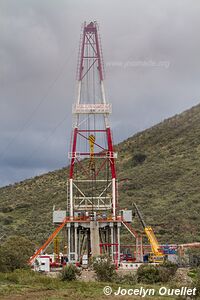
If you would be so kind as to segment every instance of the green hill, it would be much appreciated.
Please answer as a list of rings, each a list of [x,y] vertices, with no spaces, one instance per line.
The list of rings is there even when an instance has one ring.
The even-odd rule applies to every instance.
[[[200,182],[200,104],[155,126],[133,136],[116,146],[118,153],[118,159],[117,166],[119,182],[119,199],[120,207],[131,208],[133,200],[138,204],[148,225],[152,225],[160,242],[187,242],[200,241]],[[65,209],[66,203],[66,183],[68,176],[68,168],[59,170],[12,185],[0,189],[0,233],[11,234],[22,234],[39,243],[43,242],[53,230],[52,219],[52,206]],[[135,219],[135,227],[140,226]]]

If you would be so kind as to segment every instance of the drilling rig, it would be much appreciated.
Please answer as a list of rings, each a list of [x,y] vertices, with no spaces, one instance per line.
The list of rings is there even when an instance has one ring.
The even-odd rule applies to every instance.
[[[69,189],[68,210],[70,221],[67,225],[68,243],[68,256],[70,262],[81,261],[82,257],[88,257],[88,261],[93,257],[100,255],[100,243],[104,253],[110,255],[114,261],[119,262],[119,247],[121,222],[117,220],[117,184],[115,162],[117,155],[113,149],[112,135],[109,122],[109,116],[113,107],[107,101],[105,94],[104,83],[104,70],[101,44],[97,22],[92,22],[83,26],[83,31],[80,42],[79,57],[77,71],[77,97],[72,109],[74,122],[73,123],[71,149],[69,153],[70,165],[70,171],[68,183]]]
[[[134,230],[132,223],[132,211],[127,209],[123,210],[119,210],[118,199],[118,185],[115,162],[117,154],[114,150],[109,118],[112,111],[112,105],[107,101],[104,86],[104,67],[100,36],[97,22],[83,23],[80,41],[77,69],[77,92],[75,102],[72,107],[73,121],[70,148],[68,156],[70,162],[69,167],[69,177],[67,183],[67,202],[65,210],[53,210],[53,222],[56,228],[47,240],[33,255],[29,260],[29,265],[36,265],[36,259],[40,260],[40,270],[48,271],[52,265],[62,267],[64,263],[72,263],[83,266],[89,266],[92,259],[103,254],[110,257],[113,263],[119,266],[121,260],[120,249],[120,234],[122,225],[125,227],[135,240],[135,245],[129,245],[135,247],[134,262],[139,263],[143,263],[143,254],[142,235]],[[62,231],[64,235],[64,253],[59,253],[60,249],[58,236]],[[44,255],[47,248],[54,240],[54,255]],[[151,244],[154,236],[145,225],[145,231],[149,238]],[[129,265],[125,262],[124,267],[129,269]],[[130,268],[135,266],[131,263]],[[140,215],[139,210],[137,210],[139,217]],[[121,244],[121,248],[125,247]]]
[[[45,252],[47,248],[53,241],[61,231],[65,231],[67,243],[67,262],[82,264],[83,260],[87,265],[92,258],[102,254],[108,255],[114,263],[119,264],[120,258],[120,238],[121,218],[118,208],[117,180],[115,162],[117,154],[114,150],[113,145],[112,134],[109,121],[109,117],[112,111],[112,105],[107,101],[104,86],[104,68],[100,36],[97,22],[85,23],[83,25],[80,41],[79,54],[77,69],[77,93],[75,102],[72,107],[73,120],[70,150],[68,157],[70,161],[69,171],[67,203],[67,210],[53,210],[53,222],[57,227],[48,239],[34,254],[29,260],[29,264],[33,264],[38,257]],[[54,242],[54,248],[59,249],[58,245]],[[57,252],[55,257],[59,257]]]

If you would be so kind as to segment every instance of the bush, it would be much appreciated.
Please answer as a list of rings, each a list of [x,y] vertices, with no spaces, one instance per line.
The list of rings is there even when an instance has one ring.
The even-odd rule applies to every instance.
[[[164,262],[161,266],[160,264],[158,267],[159,275],[159,281],[162,282],[167,282],[174,276],[176,272],[178,267],[177,264],[175,264],[169,261]]]
[[[3,206],[5,207],[1,207],[0,210],[1,212],[6,213],[13,211],[15,209],[11,206]]]
[[[167,261],[160,265],[142,265],[138,268],[137,272],[137,276],[138,282],[146,283],[149,284],[159,282],[167,283],[175,274],[177,270],[178,266],[171,262]]]
[[[196,271],[196,275],[193,280],[193,288],[197,288],[197,291],[195,296],[194,299],[200,299],[200,268],[197,268]]]
[[[76,266],[72,264],[69,264],[63,268],[61,278],[64,281],[69,281],[76,280],[78,276],[82,275],[81,274],[81,271]]]
[[[147,154],[139,153],[135,153],[137,154],[133,155],[132,160],[133,166],[136,166],[141,164],[145,161],[147,156],[145,155]]]
[[[16,270],[14,269],[28,268],[28,263],[27,263],[29,258],[34,252],[34,244],[29,240],[23,237],[17,236],[10,236],[0,247],[0,272],[8,272]]]
[[[137,271],[137,279],[139,283],[142,282],[142,283],[151,284],[156,283],[160,281],[159,271],[157,267],[153,265],[146,265],[144,264],[140,266]]]
[[[114,281],[114,278],[115,280],[117,276],[115,268],[116,268],[109,257],[105,256],[100,256],[93,259],[93,263],[92,265],[96,275],[98,281],[109,282]]]
[[[200,267],[200,249],[190,249],[186,252],[189,254],[189,263],[191,267]]]
[[[8,216],[3,219],[3,223],[4,225],[8,225],[12,223],[13,223],[13,219],[12,216]]]

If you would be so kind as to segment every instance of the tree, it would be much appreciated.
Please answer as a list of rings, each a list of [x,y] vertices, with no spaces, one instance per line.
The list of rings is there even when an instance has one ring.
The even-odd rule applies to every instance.
[[[70,265],[65,266],[62,271],[62,277],[61,277],[63,281],[69,281],[76,280],[78,276],[82,275],[81,274],[81,271],[74,265],[72,264],[68,264]]]
[[[109,257],[105,256],[99,256],[93,259],[93,263],[92,265],[94,270],[96,274],[97,280],[100,281],[108,282],[113,281],[113,280],[116,276],[116,270],[115,272],[116,267],[113,263]]]
[[[146,154],[138,152],[139,153],[134,154],[132,158],[132,160],[133,166],[137,166],[138,165],[143,164],[143,163],[146,159],[147,155],[146,157]]]
[[[29,240],[27,238],[19,236],[10,236],[0,247],[0,271],[3,272],[7,272],[12,271],[16,269],[27,268],[28,266],[27,262],[29,258],[34,252],[35,245]]]

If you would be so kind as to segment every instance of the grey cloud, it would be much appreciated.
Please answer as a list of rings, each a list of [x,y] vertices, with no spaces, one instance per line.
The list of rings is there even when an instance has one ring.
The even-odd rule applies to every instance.
[[[108,100],[113,104],[112,124],[115,142],[119,142],[131,135],[190,107],[199,102],[200,38],[198,33],[200,26],[200,2],[196,0],[157,0],[153,1],[145,0],[42,0],[2,0],[0,4],[0,62],[1,66],[0,79],[0,185],[4,185],[67,165],[67,151],[69,146],[71,125],[71,106],[75,98],[75,83],[78,47],[81,25],[83,21],[98,20],[100,27],[106,71],[106,88]],[[133,63],[138,61],[170,62],[168,68],[142,65],[136,67]],[[111,66],[111,62],[121,62],[122,66]]]

